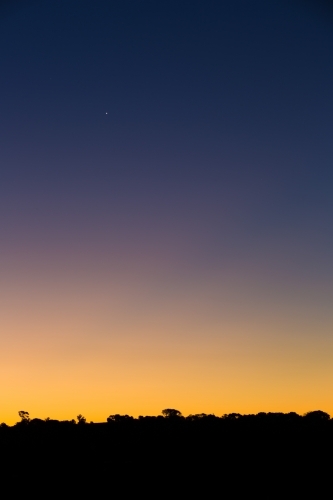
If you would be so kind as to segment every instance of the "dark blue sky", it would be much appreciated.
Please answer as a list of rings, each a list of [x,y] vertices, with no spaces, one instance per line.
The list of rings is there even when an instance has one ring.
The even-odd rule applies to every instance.
[[[112,214],[121,213],[118,224],[127,228],[130,241],[132,227],[141,224],[146,235],[177,225],[195,234],[193,244],[206,240],[202,252],[217,261],[223,251],[254,247],[267,238],[279,239],[286,234],[300,232],[300,250],[311,239],[320,240],[321,251],[329,256],[332,249],[331,218],[332,214],[333,14],[329,3],[290,1],[140,1],[57,1],[5,2],[0,10],[1,78],[0,82],[1,112],[0,122],[1,208],[4,234],[10,239],[15,231],[18,243],[23,233],[38,246],[39,233],[57,235],[82,231],[89,238],[96,238],[97,225],[102,233]],[[227,230],[229,243],[223,242]]]
[[[0,183],[3,232],[9,246],[38,246],[38,242],[53,245],[94,240],[103,246],[108,238],[122,242],[119,252],[140,242],[171,240],[175,245],[189,247],[197,265],[208,260],[216,264],[232,255],[261,254],[267,259],[270,247],[290,237],[300,256],[290,260],[302,268],[315,262],[323,275],[331,273],[332,233],[331,229],[332,205],[333,13],[329,3],[290,1],[170,1],[166,2],[132,1],[56,1],[6,2],[0,11],[1,77],[0,84],[1,106],[1,176]],[[148,242],[144,252],[154,251]]]

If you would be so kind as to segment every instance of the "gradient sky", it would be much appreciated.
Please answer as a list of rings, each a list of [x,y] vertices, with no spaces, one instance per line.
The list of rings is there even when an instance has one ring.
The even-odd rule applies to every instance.
[[[18,410],[29,411],[32,417],[72,418],[81,412],[89,420],[102,421],[112,413],[157,414],[165,407],[177,408],[185,414],[275,411],[306,411],[320,409],[333,414],[333,261],[333,137],[333,7],[331,2],[291,0],[120,0],[16,0],[0,2],[0,421],[16,422]]]

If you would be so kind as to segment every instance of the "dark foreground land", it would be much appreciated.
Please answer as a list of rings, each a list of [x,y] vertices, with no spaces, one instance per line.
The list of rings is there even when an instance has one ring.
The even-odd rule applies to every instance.
[[[269,498],[279,496],[286,498],[293,496],[298,498],[305,493],[318,496],[329,487],[333,477],[333,420],[326,413],[317,411],[302,417],[295,413],[285,414],[274,413],[251,415],[230,414],[220,418],[213,415],[176,416],[142,417],[136,419],[127,416],[113,415],[104,423],[86,423],[83,417],[80,422],[31,419],[23,415],[22,421],[12,427],[0,425],[0,474],[2,491],[8,491],[6,498],[15,497],[31,490],[42,495],[60,494],[65,498],[76,492],[75,496],[86,493],[97,498],[125,498],[135,495],[149,497],[162,497],[171,495],[175,498],[192,496],[209,498],[213,496],[223,497],[252,495]]]

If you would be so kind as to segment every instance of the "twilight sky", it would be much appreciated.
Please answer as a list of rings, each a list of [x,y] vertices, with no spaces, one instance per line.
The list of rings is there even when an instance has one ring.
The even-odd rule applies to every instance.
[[[32,417],[72,418],[81,412],[90,420],[104,420],[111,413],[158,414],[164,407],[174,407],[186,414],[273,411],[305,411],[321,409],[332,414],[333,354],[333,193],[333,5],[330,1],[272,0],[118,0],[11,0],[0,4],[0,421],[16,422],[18,410],[29,411]]]

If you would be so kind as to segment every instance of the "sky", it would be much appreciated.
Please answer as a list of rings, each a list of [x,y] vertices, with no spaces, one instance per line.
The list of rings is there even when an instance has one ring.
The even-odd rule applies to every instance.
[[[16,423],[19,410],[29,411],[31,417],[70,419],[81,413],[90,421],[105,421],[110,414],[157,415],[164,408],[176,408],[185,414],[278,411],[304,412],[319,409],[333,414],[333,279],[333,167],[333,3],[328,1],[268,0],[149,0],[14,0],[1,2],[0,14],[0,421]]]

